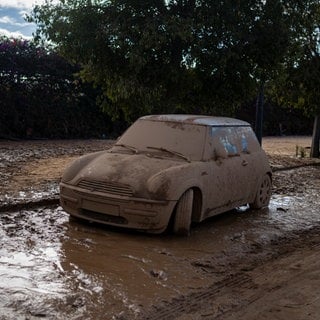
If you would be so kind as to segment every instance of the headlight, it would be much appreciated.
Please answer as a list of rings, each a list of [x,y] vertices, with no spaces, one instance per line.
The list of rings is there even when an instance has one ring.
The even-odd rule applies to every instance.
[[[166,175],[162,172],[151,177],[147,182],[147,187],[149,192],[152,196],[153,198],[161,200],[161,199],[165,199],[168,197],[168,193],[170,185],[170,181]]]

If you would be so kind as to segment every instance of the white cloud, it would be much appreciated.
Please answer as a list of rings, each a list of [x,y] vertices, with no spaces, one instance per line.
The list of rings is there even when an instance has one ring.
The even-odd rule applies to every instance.
[[[44,0],[0,0],[0,7],[14,8],[23,9],[32,9],[35,4],[40,4],[44,3]]]
[[[33,7],[37,4],[44,4],[46,0],[0,0],[0,35],[3,34],[10,37],[16,37],[31,38],[36,29],[35,24],[26,22],[25,20],[25,16],[31,13]],[[54,3],[58,3],[58,0],[49,0]]]
[[[22,23],[17,21],[17,20],[9,16],[2,16],[4,17],[0,17],[0,23],[7,24],[9,24],[13,26],[24,27],[29,25],[29,23],[27,22]]]
[[[31,36],[27,36],[23,34],[19,31],[12,32],[7,30],[7,29],[0,28],[0,36],[3,35],[9,38],[11,37],[16,38],[20,38],[29,39],[33,38]]]
[[[2,16],[4,17],[0,17],[0,23],[8,23],[13,24],[11,23],[15,22],[15,20],[8,16]]]

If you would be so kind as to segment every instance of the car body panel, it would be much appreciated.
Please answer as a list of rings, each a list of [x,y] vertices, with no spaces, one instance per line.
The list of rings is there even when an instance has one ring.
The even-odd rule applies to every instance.
[[[120,137],[111,149],[81,157],[70,165],[64,172],[60,186],[61,205],[70,215],[92,221],[157,233],[164,231],[168,225],[178,201],[187,190],[193,189],[195,193],[192,220],[199,222],[211,216],[254,201],[262,178],[266,174],[271,175],[271,170],[264,152],[261,148],[249,124],[238,119],[190,115],[154,115],[140,118]]]

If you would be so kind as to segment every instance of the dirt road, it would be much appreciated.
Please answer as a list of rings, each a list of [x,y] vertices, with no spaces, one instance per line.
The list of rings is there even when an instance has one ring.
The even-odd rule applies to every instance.
[[[252,211],[244,207],[193,226],[191,236],[187,238],[180,238],[170,235],[152,236],[110,228],[70,221],[68,215],[57,205],[23,208],[26,202],[36,202],[40,199],[57,199],[57,185],[64,166],[73,158],[85,153],[110,147],[111,141],[58,141],[0,142],[1,213],[0,218],[0,319],[100,319],[221,319],[225,320],[248,319],[320,319],[320,215],[319,211],[320,171],[319,161],[304,158],[310,145],[310,137],[265,138],[263,144],[274,170],[274,192],[269,209]]]

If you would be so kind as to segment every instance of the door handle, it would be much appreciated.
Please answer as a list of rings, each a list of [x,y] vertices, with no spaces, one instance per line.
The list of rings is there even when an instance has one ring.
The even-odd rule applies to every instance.
[[[245,160],[242,161],[242,166],[247,166],[248,164],[249,163]]]

